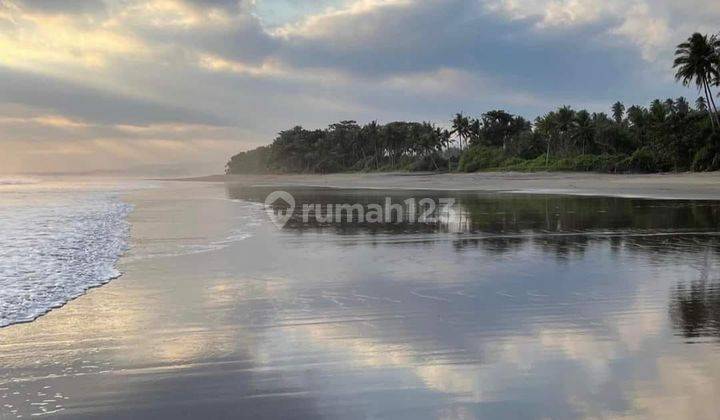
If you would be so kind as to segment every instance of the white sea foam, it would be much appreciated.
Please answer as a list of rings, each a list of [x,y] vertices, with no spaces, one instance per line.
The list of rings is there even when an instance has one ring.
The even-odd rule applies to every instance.
[[[99,286],[121,275],[114,266],[126,248],[129,228],[126,218],[132,207],[123,202],[116,192],[101,191],[53,190],[39,192],[16,191],[0,193],[0,327],[31,321],[52,309],[61,306],[84,293],[90,288]]]

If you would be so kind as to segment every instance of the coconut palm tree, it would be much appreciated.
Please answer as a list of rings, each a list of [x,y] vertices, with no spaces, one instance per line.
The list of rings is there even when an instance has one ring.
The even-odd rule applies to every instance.
[[[698,97],[695,103],[695,105],[698,111],[702,112],[706,112],[708,109],[707,102],[705,98],[701,96],[702,97]]]
[[[650,106],[650,114],[655,122],[664,122],[668,114],[668,109],[665,103],[661,102],[659,99],[655,99]]]
[[[664,103],[665,106],[668,112],[668,113],[673,114],[676,112],[676,105],[674,99],[670,98],[668,98]]]
[[[570,139],[569,132],[573,129],[575,122],[575,112],[570,106],[559,107],[556,113],[556,118],[557,128],[560,135],[559,140],[560,140],[558,149],[560,153],[568,154],[570,147]]]
[[[612,111],[613,117],[615,121],[617,124],[621,124],[623,120],[624,116],[625,108],[624,104],[618,101],[612,107]]]
[[[461,151],[464,149],[464,140],[470,136],[471,132],[471,124],[469,119],[461,113],[457,113],[452,121],[452,129],[451,134],[455,134],[458,138]]]
[[[481,123],[479,119],[472,119],[468,130],[469,136],[469,144],[477,144],[480,142],[481,132]]]
[[[593,136],[595,129],[593,125],[591,117],[588,111],[584,110],[579,110],[575,116],[575,122],[572,137],[575,143],[580,145],[579,149],[581,154],[585,155],[586,145],[592,141]]]
[[[512,130],[512,127],[514,116],[502,110],[492,110],[482,115],[483,125],[483,140],[490,145],[494,147],[501,146],[503,150],[506,150],[507,142]]]
[[[550,153],[551,149],[551,145],[558,132],[557,114],[553,110],[551,112],[541,117],[538,117],[535,121],[535,130],[539,133],[546,139],[546,166],[548,166]]]
[[[680,116],[686,116],[690,111],[690,105],[685,97],[678,97],[675,102],[675,108],[677,112]]]
[[[572,128],[575,118],[575,111],[571,107],[567,106],[563,106],[556,111],[558,127],[561,133],[566,133]]]
[[[720,42],[716,36],[711,36],[695,33],[685,42],[677,46],[673,68],[677,69],[675,78],[685,86],[689,86],[692,82],[697,86],[698,90],[702,89],[708,105],[708,111],[713,129],[720,123],[717,118],[717,111],[710,85],[713,80],[720,79],[720,73],[718,69]]]

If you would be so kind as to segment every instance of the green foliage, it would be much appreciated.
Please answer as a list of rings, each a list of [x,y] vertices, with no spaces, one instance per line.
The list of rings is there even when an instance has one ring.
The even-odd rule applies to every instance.
[[[462,154],[461,158],[460,158],[458,170],[462,172],[474,172],[479,170],[498,167],[505,160],[505,156],[501,150],[496,148],[476,146],[472,146]]]
[[[673,164],[670,160],[665,159],[660,155],[648,147],[644,147],[634,151],[629,157],[620,162],[619,170],[627,172],[634,172],[647,173],[672,170]]]
[[[280,133],[271,145],[233,156],[227,166],[227,173],[237,174],[246,173],[325,173],[351,171],[394,170],[406,168],[412,170],[447,170],[449,160],[441,155],[447,149],[450,137],[449,133],[428,123],[404,122],[393,122],[382,126],[374,122],[361,127],[354,121],[343,121],[332,125],[324,130],[307,130],[298,126]]]
[[[626,157],[614,155],[581,155],[572,157],[551,158],[546,161],[546,156],[540,156],[531,160],[526,160],[502,167],[497,169],[513,171],[531,172],[544,171],[585,171],[608,172],[617,172],[618,164]]]
[[[499,149],[487,149],[475,150],[471,149],[466,152],[461,160],[461,170],[472,172],[481,170],[488,171],[508,171],[529,172],[552,171],[600,172],[613,173],[642,172],[654,172],[657,167],[668,169],[673,165],[669,162],[664,162],[655,154],[647,149],[641,149],[629,156],[623,154],[581,155],[566,157],[553,157],[539,156],[533,159],[524,159],[517,157],[504,157]]]
[[[720,151],[719,147],[720,143],[720,134],[714,134],[711,138],[712,142],[709,144],[699,149],[694,155],[691,169],[694,171],[713,171],[720,170]]]
[[[232,157],[226,165],[226,172],[236,174],[260,174],[270,172],[271,152],[271,147],[265,146],[256,149],[240,153]]]
[[[463,132],[463,142],[472,144],[463,150],[451,146],[451,133],[427,123],[394,122],[383,125],[372,122],[362,127],[353,121],[342,121],[323,130],[308,130],[298,127],[281,132],[272,145],[237,154],[227,164],[227,173],[324,173],[354,171],[438,171],[455,170],[466,172],[493,170],[541,171],[651,172],[693,170],[699,171],[720,169],[720,137],[713,133],[706,111],[693,109],[684,97],[676,100],[654,101],[649,108],[633,106],[621,113],[623,107],[618,102],[613,106],[614,120],[603,113],[590,113],[584,110],[576,111],[566,105],[539,118],[532,127],[526,120],[501,111],[492,111],[473,121],[458,113],[453,123]]]

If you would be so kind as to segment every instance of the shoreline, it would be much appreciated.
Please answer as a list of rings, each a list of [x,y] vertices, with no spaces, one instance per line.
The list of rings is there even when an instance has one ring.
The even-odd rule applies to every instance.
[[[438,173],[346,173],[323,175],[291,174],[285,175],[214,175],[202,177],[170,179],[164,181],[228,183],[239,185],[271,187],[302,187],[348,189],[452,191],[590,196],[603,196],[625,198],[681,200],[720,200],[720,172],[696,173],[630,174],[611,174],[564,172],[538,172],[534,173],[516,172]]]

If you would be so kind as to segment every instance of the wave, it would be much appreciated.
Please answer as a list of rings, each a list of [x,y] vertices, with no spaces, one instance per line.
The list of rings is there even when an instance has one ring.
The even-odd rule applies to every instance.
[[[0,327],[32,321],[82,295],[89,289],[103,285],[122,274],[114,267],[120,257],[127,249],[129,233],[128,215],[132,210],[132,206],[124,202],[115,194],[110,193],[66,191],[61,193],[44,193],[28,198],[27,194],[22,195],[4,194],[0,209]]]

